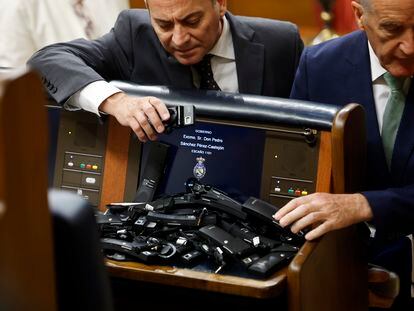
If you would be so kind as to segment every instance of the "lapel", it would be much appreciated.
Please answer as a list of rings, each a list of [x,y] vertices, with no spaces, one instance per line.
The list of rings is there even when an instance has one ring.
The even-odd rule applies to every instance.
[[[409,92],[407,96],[406,102],[403,114],[396,138],[393,156],[392,160],[391,169],[395,182],[400,183],[404,175],[406,166],[414,148],[413,122],[414,118],[414,81],[412,80]]]
[[[226,17],[229,22],[232,35],[236,61],[237,74],[239,89],[239,93],[255,94],[259,95],[262,94],[264,67],[264,46],[265,45],[253,42],[255,33],[253,29],[248,26],[247,23],[242,23],[230,13],[226,13]]]
[[[361,31],[354,39],[354,43],[349,45],[350,50],[343,55],[347,55],[346,60],[350,65],[350,72],[345,74],[345,86],[352,102],[359,103],[364,107],[366,116],[367,143],[369,152],[367,161],[373,161],[376,163],[368,163],[368,165],[385,173],[389,171],[387,166],[379,129],[375,103],[372,87],[372,83],[370,61],[367,38],[364,32]]]

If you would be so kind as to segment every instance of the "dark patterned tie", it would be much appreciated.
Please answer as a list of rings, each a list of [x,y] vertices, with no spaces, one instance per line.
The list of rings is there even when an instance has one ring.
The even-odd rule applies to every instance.
[[[391,163],[394,146],[397,133],[402,116],[405,104],[405,95],[403,92],[403,87],[404,79],[394,77],[388,72],[384,74],[384,78],[390,88],[390,95],[386,105],[383,118],[382,133],[382,138],[384,149],[385,154],[388,166],[391,167]]]
[[[194,67],[197,71],[199,75],[200,79],[200,89],[215,90],[221,90],[214,78],[211,66],[211,59],[213,55],[209,54],[207,54],[198,64],[194,65]]]

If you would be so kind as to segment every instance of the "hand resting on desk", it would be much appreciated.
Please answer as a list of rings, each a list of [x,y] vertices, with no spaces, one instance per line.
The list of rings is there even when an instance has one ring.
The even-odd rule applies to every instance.
[[[373,216],[372,211],[366,199],[363,195],[358,193],[354,194],[341,194],[315,193],[310,195],[293,199],[278,211],[273,217],[280,222],[280,226],[285,227],[291,225],[291,230],[294,234],[308,227],[312,229],[304,236],[308,240],[312,240],[320,237],[328,232],[339,229],[364,221],[371,220]]]

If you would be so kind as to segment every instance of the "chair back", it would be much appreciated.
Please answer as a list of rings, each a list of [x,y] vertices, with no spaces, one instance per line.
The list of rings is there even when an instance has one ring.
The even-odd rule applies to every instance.
[[[38,76],[34,73],[15,72],[0,76],[0,277],[0,310],[56,310],[56,300],[53,252],[52,223],[47,203],[47,124],[42,84]]]

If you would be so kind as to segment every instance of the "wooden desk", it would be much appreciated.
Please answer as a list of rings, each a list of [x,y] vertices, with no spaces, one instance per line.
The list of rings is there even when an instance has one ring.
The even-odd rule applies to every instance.
[[[265,280],[259,280],[240,277],[202,272],[191,270],[171,267],[150,265],[134,262],[119,262],[108,260],[107,266],[111,275],[117,277],[126,278],[134,280],[181,287],[227,294],[256,298],[275,298],[279,296],[285,288],[287,277],[287,268],[283,268],[272,276]]]
[[[107,260],[107,266],[111,276],[143,282],[158,284],[161,289],[167,286],[171,286],[230,295],[235,299],[240,296],[255,299],[279,298],[287,300],[288,310],[367,310],[367,278],[366,263],[357,228],[351,227],[339,231],[333,232],[314,242],[306,242],[289,266],[277,272],[272,276],[264,280],[256,280],[225,275],[220,275],[170,267],[152,266],[131,262],[123,263]],[[337,113],[331,131],[322,131],[320,138],[317,183],[316,192],[344,193],[357,189],[363,179],[364,151],[364,116],[362,108],[357,105],[348,105]],[[130,131],[121,127],[112,119],[109,126],[103,186],[102,204],[121,201],[126,177],[126,168],[129,137],[126,133]]]
[[[248,297],[254,299],[271,299],[276,300],[288,294],[289,310],[332,310],[332,306],[338,305],[334,310],[365,310],[367,302],[366,277],[366,267],[350,249],[361,250],[358,246],[358,234],[354,227],[329,234],[317,242],[306,242],[290,265],[278,271],[268,278],[263,280],[251,279],[226,275],[218,275],[209,273],[163,266],[151,266],[134,262],[119,262],[108,260],[107,265],[109,273],[113,276],[142,282],[160,284],[164,286],[173,286],[236,296]]]

